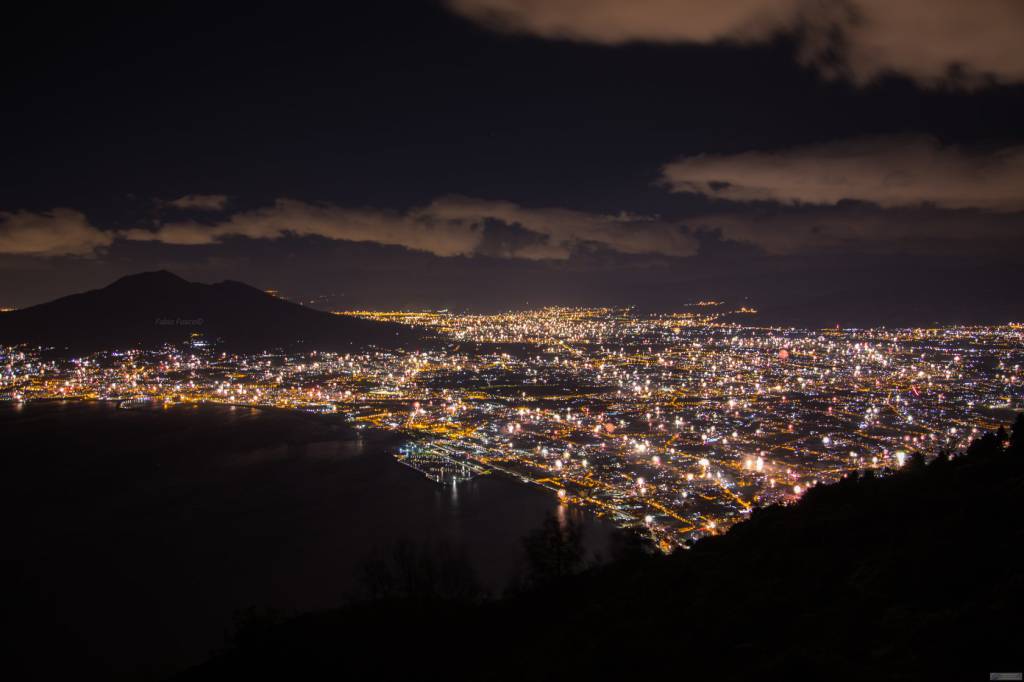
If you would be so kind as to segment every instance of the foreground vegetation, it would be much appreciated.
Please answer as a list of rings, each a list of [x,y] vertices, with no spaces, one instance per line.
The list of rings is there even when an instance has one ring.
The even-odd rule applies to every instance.
[[[635,678],[653,673],[679,679],[982,679],[988,671],[1021,670],[1021,612],[1024,578],[1016,553],[1023,542],[1020,503],[1024,495],[1024,420],[1019,416],[1011,437],[1004,431],[977,439],[966,454],[941,453],[928,464],[918,455],[891,477],[868,474],[810,490],[797,505],[761,509],[729,532],[667,557],[650,555],[630,541],[619,544],[611,561],[584,569],[573,529],[552,524],[526,540],[532,573],[500,599],[485,599],[462,561],[450,552],[431,557],[406,547],[389,560],[368,565],[366,598],[336,610],[306,615],[279,623],[251,618],[223,653],[181,677],[187,680],[242,678],[302,679],[326,675],[421,676],[467,679]]]

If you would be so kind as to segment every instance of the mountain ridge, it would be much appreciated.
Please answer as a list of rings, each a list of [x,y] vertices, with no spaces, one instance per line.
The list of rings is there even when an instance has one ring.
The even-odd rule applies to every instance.
[[[389,348],[419,343],[424,335],[406,326],[339,316],[309,308],[273,296],[246,283],[228,280],[213,284],[193,283],[165,269],[125,276],[101,288],[67,295],[39,305],[0,314],[0,343],[14,345],[23,343],[51,347],[58,351],[83,352],[157,347],[165,343],[180,343],[199,336],[230,350],[251,351],[276,349],[339,351],[373,345]]]

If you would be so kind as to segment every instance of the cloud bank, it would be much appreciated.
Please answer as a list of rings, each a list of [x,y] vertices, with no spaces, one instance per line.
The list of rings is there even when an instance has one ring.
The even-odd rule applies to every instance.
[[[693,255],[698,245],[691,235],[677,225],[644,216],[598,214],[559,208],[527,208],[511,202],[483,200],[456,196],[440,198],[428,205],[405,212],[345,208],[330,204],[315,204],[281,198],[268,207],[236,213],[219,222],[211,224],[195,221],[169,222],[154,229],[135,229],[118,233],[124,239],[186,245],[211,244],[229,238],[275,239],[286,236],[317,236],[338,240],[373,242],[427,252],[441,257],[486,255],[525,259],[567,259],[578,249],[594,246],[628,254],[659,252],[673,256]],[[502,238],[495,238],[495,231],[504,228]]]
[[[613,46],[637,42],[706,44],[723,43],[746,45],[767,42],[783,34],[797,40],[799,61],[831,77],[844,76],[862,85],[888,73],[898,73],[929,87],[952,82],[971,88],[992,82],[1017,83],[1024,81],[1024,3],[1016,0],[462,0],[446,0],[450,10],[495,30]]]
[[[606,262],[620,262],[614,257],[645,256],[684,258],[698,255],[712,233],[723,244],[741,245],[772,256],[831,252],[944,254],[953,255],[1006,254],[1016,248],[1024,231],[1024,212],[985,210],[1009,205],[1001,200],[986,205],[975,197],[966,202],[952,191],[943,206],[920,206],[920,194],[904,194],[884,207],[861,203],[828,206],[816,184],[802,185],[790,183],[776,187],[776,204],[762,203],[752,207],[724,204],[719,212],[675,220],[629,214],[604,214],[561,208],[530,208],[515,203],[456,196],[443,197],[421,207],[402,212],[282,199],[262,208],[236,212],[214,221],[185,220],[164,222],[156,226],[118,231],[98,229],[82,213],[64,208],[41,213],[26,212],[0,213],[0,254],[35,257],[90,256],[115,243],[142,242],[182,246],[218,245],[233,239],[275,240],[293,237],[312,237],[399,247],[444,258],[482,256],[512,260],[565,261],[587,254],[603,254]],[[745,192],[747,185],[738,183],[717,191]]]
[[[90,225],[84,213],[64,208],[56,208],[46,212],[37,213],[29,211],[0,212],[0,254],[31,256],[91,256],[101,247],[109,246],[113,241],[113,235]]]
[[[870,202],[882,207],[904,207],[928,205],[951,209],[974,208],[998,212],[1024,211],[1024,146],[1008,148],[985,154],[976,154],[954,146],[943,146],[933,139],[920,136],[903,136],[847,140],[778,151],[754,151],[729,155],[703,154],[680,159],[663,167],[662,181],[674,191],[693,193],[736,202],[770,201],[788,204],[835,204],[843,200]]]

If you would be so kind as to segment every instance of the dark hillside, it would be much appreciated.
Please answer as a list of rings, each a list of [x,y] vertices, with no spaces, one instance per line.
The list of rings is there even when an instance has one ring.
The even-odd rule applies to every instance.
[[[942,454],[926,467],[919,457],[893,476],[849,478],[832,486],[813,489],[796,506],[763,509],[722,536],[699,541],[693,549],[665,558],[632,552],[598,568],[491,601],[442,597],[437,590],[369,601],[267,627],[247,627],[231,649],[181,679],[310,679],[322,675],[371,674],[376,678],[439,676],[444,679],[688,679],[700,680],[799,679],[861,680],[986,679],[988,671],[1020,671],[1024,662],[1021,613],[1024,579],[1017,553],[1024,539],[1019,505],[1024,497],[1024,429],[1019,418],[1014,440],[991,435],[976,442],[969,453],[950,459]]]

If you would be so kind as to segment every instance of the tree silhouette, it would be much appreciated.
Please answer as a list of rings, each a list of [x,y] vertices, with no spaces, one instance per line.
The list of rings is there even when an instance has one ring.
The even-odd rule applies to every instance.
[[[990,456],[1002,451],[1003,447],[1003,441],[998,433],[988,432],[977,438],[972,441],[967,450],[968,455],[980,457]],[[1003,429],[1003,434],[1005,437],[1005,429]]]
[[[611,561],[629,561],[649,557],[655,551],[643,536],[631,529],[616,528],[611,534],[609,542],[609,552]]]
[[[443,600],[472,603],[483,597],[483,590],[473,566],[464,553],[446,544],[417,546],[407,541],[400,541],[394,545],[388,555],[367,560],[363,563],[361,573],[362,597],[372,600],[393,599],[407,599],[419,601]]]
[[[919,452],[914,452],[907,461],[906,471],[914,474],[923,472],[926,465],[923,454]]]
[[[578,571],[582,566],[584,555],[582,543],[582,526],[571,518],[561,521],[552,514],[548,514],[540,527],[526,536],[523,541],[528,563],[528,580],[535,585],[542,585],[568,576]]]
[[[1016,418],[1013,425],[1011,434],[1009,438],[1009,451],[1018,454],[1024,454],[1024,411],[1017,414]]]

